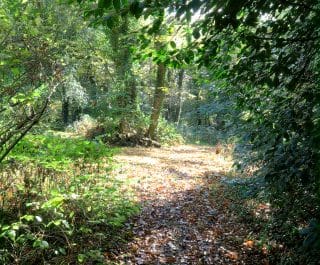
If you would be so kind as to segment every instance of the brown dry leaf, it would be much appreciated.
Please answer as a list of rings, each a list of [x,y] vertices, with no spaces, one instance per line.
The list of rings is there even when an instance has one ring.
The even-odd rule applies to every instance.
[[[176,258],[174,257],[167,257],[166,260],[168,263],[172,263],[176,262]]]
[[[131,247],[132,251],[135,253],[139,250],[139,246],[136,244],[132,244]]]
[[[243,245],[248,248],[253,248],[254,244],[254,241],[250,240],[248,240],[244,242]]]
[[[237,252],[233,251],[226,251],[228,252],[224,255],[227,257],[233,260],[238,260],[239,258],[239,256]]]

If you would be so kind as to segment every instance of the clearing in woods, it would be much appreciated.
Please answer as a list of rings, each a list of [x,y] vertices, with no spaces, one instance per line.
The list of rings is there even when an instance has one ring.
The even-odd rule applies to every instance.
[[[106,255],[116,264],[267,264],[266,256],[253,246],[247,240],[249,229],[246,225],[238,222],[229,207],[230,201],[224,197],[223,190],[219,190],[220,181],[230,171],[232,164],[232,157],[220,147],[209,147],[189,145],[159,148],[124,148],[120,154],[116,156],[116,160],[121,166],[114,172],[118,178],[127,181],[136,192],[138,200],[142,203],[142,210],[139,216],[133,219],[130,224],[133,228],[133,240],[115,253]],[[216,187],[213,197],[212,187]]]

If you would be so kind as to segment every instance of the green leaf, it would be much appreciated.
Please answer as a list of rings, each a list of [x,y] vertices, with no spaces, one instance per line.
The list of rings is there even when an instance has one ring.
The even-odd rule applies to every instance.
[[[40,207],[44,209],[53,208],[57,208],[63,204],[64,198],[65,197],[60,196],[56,196],[58,197],[55,197],[44,203],[44,204]]]
[[[46,227],[50,227],[52,225],[56,226],[60,226],[62,222],[62,220],[58,219],[60,220],[56,220],[49,222],[46,226]]]
[[[15,241],[16,235],[16,231],[14,230],[8,230],[6,233],[6,235],[10,240]]]
[[[25,215],[21,217],[20,220],[33,221],[35,217],[32,215]]]
[[[14,229],[10,229],[5,231],[1,234],[0,233],[0,238],[4,237],[8,237],[10,240],[15,241],[16,237],[16,231]],[[2,232],[4,229],[3,227]]]
[[[85,260],[86,256],[83,254],[78,254],[78,257],[77,258],[79,263],[83,263]]]
[[[67,254],[65,249],[61,247],[60,246],[58,250],[62,255],[66,255]]]
[[[20,71],[20,69],[18,68],[12,68],[11,70],[14,75],[19,75]]]
[[[34,240],[33,247],[36,248],[45,249],[49,248],[49,243],[47,241],[43,240],[36,240],[35,242]]]
[[[66,227],[64,228],[70,229],[70,225],[69,224],[66,220],[62,220],[62,224]]]
[[[176,47],[176,43],[173,41],[171,41],[170,44],[171,47],[175,49]]]

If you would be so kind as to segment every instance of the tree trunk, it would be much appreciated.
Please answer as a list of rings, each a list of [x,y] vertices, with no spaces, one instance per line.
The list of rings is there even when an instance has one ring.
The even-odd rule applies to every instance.
[[[128,29],[129,23],[127,15],[126,17],[121,18],[121,25],[112,29],[112,34],[110,42],[113,52],[113,60],[115,64],[116,80],[120,83],[122,83],[125,90],[123,92],[119,97],[118,102],[120,119],[119,128],[119,133],[124,133],[127,126],[124,126],[128,123],[127,118],[132,119],[132,116],[137,106],[137,90],[136,81],[132,71],[132,60],[131,56],[130,47],[127,42],[123,37],[128,34]]]
[[[68,125],[69,119],[69,99],[67,98],[68,99],[64,99],[62,103],[62,117],[63,123],[66,127]]]
[[[157,128],[161,110],[163,101],[165,96],[165,80],[166,68],[164,64],[159,62],[157,70],[157,78],[155,91],[153,105],[148,132],[148,136],[152,139],[154,140],[156,135],[156,132],[155,134]]]
[[[179,90],[178,99],[178,112],[176,122],[178,125],[180,122],[182,109],[183,101],[182,102],[183,86],[184,70],[185,69],[181,69],[178,76],[178,92]]]
[[[173,97],[169,95],[169,97],[165,100],[163,104],[163,108],[165,109],[164,116],[165,119],[170,122],[171,121],[175,118],[173,114],[173,106],[172,100],[173,102]],[[169,85],[172,84],[172,71],[171,69],[167,69],[166,74],[167,78],[167,82]]]
[[[67,126],[69,121],[69,99],[66,95],[66,91],[64,87],[62,90],[63,95],[62,96],[62,107],[61,111],[62,119],[64,126]]]
[[[74,121],[78,121],[80,118],[82,111],[82,110],[81,106],[76,106],[73,111],[72,115],[72,119],[73,123]]]

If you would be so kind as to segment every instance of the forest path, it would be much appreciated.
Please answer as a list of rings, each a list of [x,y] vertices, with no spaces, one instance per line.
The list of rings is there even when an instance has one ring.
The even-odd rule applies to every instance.
[[[224,212],[224,204],[228,204],[221,193],[221,200],[217,201],[217,196],[213,197],[210,188],[219,182],[224,175],[228,173],[232,165],[232,159],[225,153],[221,152],[221,147],[215,147],[185,145],[180,146],[157,148],[125,148],[115,157],[117,162],[121,165],[115,172],[118,178],[128,181],[137,194],[138,199],[142,206],[142,212],[132,221],[133,231],[133,240],[116,254],[112,254],[112,260],[118,264],[264,264],[259,261],[252,261],[243,246],[247,231],[242,224],[238,224],[229,212]]]

